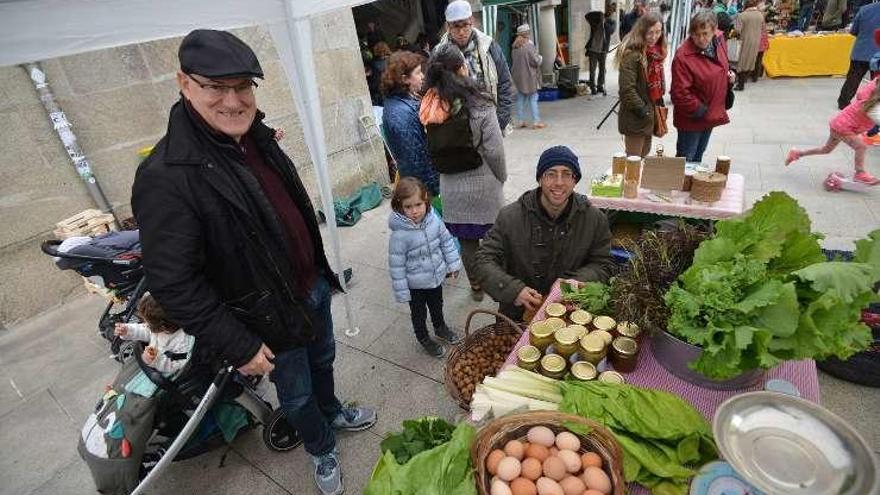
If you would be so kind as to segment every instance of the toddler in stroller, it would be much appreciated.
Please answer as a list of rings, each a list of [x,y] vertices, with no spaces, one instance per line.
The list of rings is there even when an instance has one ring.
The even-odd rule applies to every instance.
[[[264,443],[274,451],[288,451],[302,444],[299,433],[290,427],[282,411],[274,408],[256,392],[257,382],[240,375],[230,366],[199,350],[198,342],[165,317],[161,307],[146,292],[137,231],[108,233],[94,238],[43,242],[42,250],[53,257],[60,269],[72,269],[85,277],[99,277],[102,284],[123,300],[124,308],[116,312],[116,301],[110,303],[101,318],[99,333],[110,342],[115,357],[123,365],[112,385],[108,385],[82,430],[78,451],[89,466],[98,490],[103,493],[143,493],[171,462],[192,457],[231,440],[239,430],[261,424]]]

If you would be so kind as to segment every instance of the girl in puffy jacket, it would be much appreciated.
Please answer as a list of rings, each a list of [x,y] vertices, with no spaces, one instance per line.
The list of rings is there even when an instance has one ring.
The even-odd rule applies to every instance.
[[[461,259],[453,238],[443,222],[431,207],[430,194],[424,184],[414,177],[403,177],[398,182],[391,200],[392,212],[389,218],[390,237],[389,242],[389,265],[393,288],[397,302],[409,302],[413,327],[417,339],[427,353],[435,357],[442,357],[445,353],[444,347],[430,338],[427,330],[426,319],[429,311],[437,339],[450,344],[458,343],[459,337],[446,325],[443,314],[442,283],[447,276],[456,277],[462,266]]]
[[[880,184],[880,180],[865,170],[864,163],[867,145],[863,141],[860,135],[870,130],[875,124],[869,115],[880,103],[880,77],[860,87],[853,101],[836,115],[830,122],[830,135],[824,146],[807,150],[790,149],[784,163],[788,165],[804,156],[822,154],[828,154],[836,148],[842,140],[854,150],[854,164],[855,168],[854,181],[874,186]]]

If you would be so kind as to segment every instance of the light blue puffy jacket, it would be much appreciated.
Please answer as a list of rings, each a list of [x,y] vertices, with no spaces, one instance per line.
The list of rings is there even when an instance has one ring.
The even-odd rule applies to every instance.
[[[440,286],[448,273],[461,270],[462,265],[459,253],[453,238],[438,215],[431,209],[420,223],[416,224],[404,215],[393,211],[389,218],[389,227],[391,231],[389,242],[389,268],[396,300],[401,303],[410,301],[410,289],[431,289]]]

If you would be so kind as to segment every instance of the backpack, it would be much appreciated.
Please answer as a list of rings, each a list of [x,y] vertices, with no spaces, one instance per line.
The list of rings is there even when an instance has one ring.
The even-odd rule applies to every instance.
[[[482,165],[482,159],[477,150],[477,146],[473,146],[473,134],[470,126],[469,113],[466,106],[462,106],[458,113],[451,115],[445,122],[438,124],[427,124],[426,129],[428,153],[434,168],[441,174],[454,174],[476,169]]]

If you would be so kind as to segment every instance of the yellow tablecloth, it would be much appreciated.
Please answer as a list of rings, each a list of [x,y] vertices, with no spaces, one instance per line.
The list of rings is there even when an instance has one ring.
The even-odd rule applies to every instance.
[[[797,77],[831,75],[844,75],[848,72],[851,50],[855,41],[855,37],[848,34],[830,34],[799,37],[778,36],[769,38],[769,47],[764,55],[763,62],[766,72],[770,77],[789,76]]]

